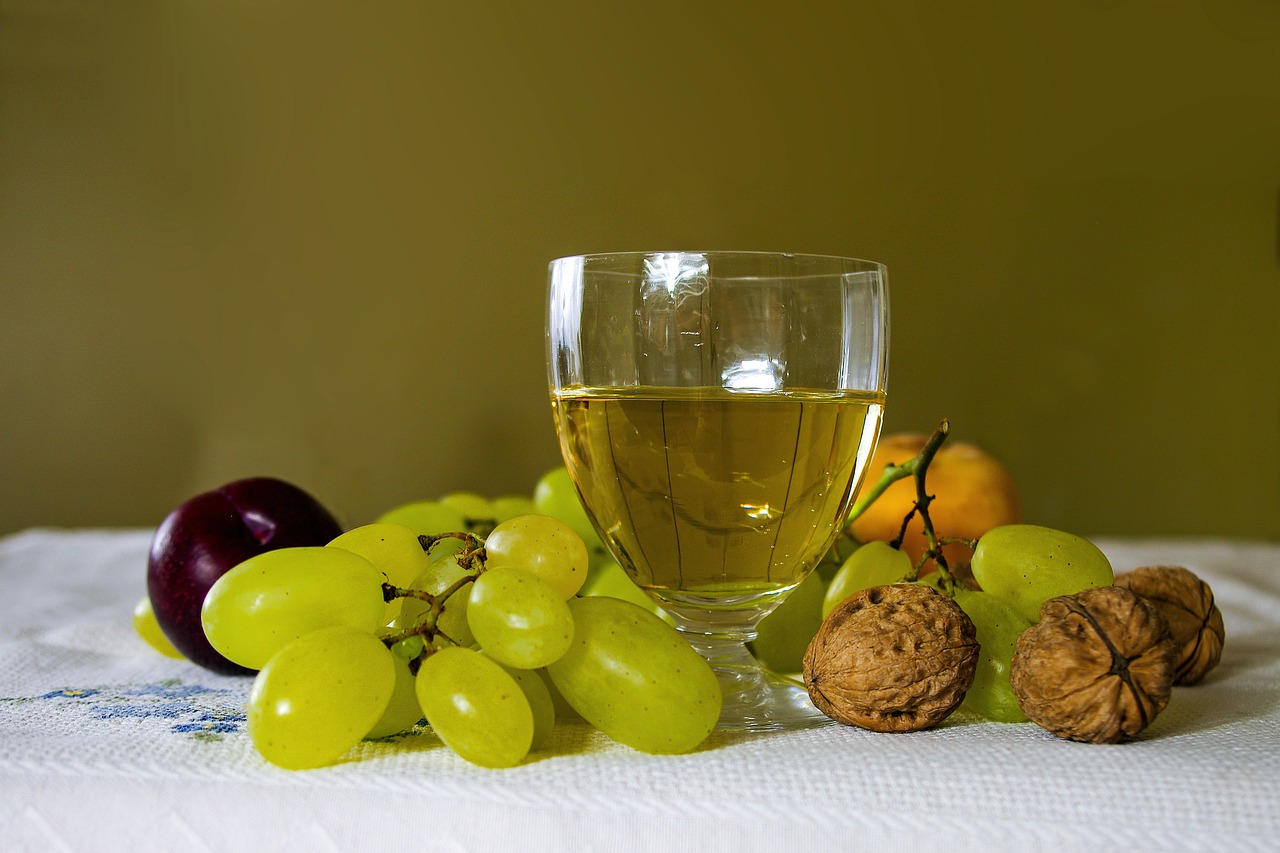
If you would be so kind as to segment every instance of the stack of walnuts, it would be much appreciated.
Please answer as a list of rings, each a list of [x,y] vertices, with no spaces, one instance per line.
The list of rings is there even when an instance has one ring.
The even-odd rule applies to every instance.
[[[1208,585],[1185,567],[1157,566],[1137,569],[1116,577],[1115,584],[1049,600],[1041,607],[1040,620],[1019,637],[1011,665],[1011,686],[1026,717],[1064,739],[1109,744],[1137,735],[1167,706],[1173,685],[1197,683],[1219,662],[1224,638],[1223,620]],[[939,723],[958,707],[973,679],[979,651],[972,622],[952,599],[925,585],[905,584],[862,590],[833,609],[810,645],[804,661],[805,684],[817,708],[837,721],[878,731],[914,731]]]

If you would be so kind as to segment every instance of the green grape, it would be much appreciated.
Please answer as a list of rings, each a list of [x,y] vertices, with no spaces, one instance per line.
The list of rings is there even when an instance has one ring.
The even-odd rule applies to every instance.
[[[463,646],[468,646],[475,642],[467,617],[470,591],[464,586],[445,601],[436,626],[446,637]],[[462,579],[472,575],[458,563],[455,557],[449,556],[433,561],[408,587],[437,596]],[[399,613],[391,625],[392,633],[415,629],[430,610],[430,604],[420,598],[405,598]]]
[[[980,650],[974,679],[963,701],[963,706],[991,720],[1002,722],[1024,722],[1028,719],[1022,713],[1010,684],[1010,666],[1018,636],[1031,624],[1007,604],[989,593],[960,590],[954,599],[974,623]]]
[[[911,558],[905,552],[893,548],[883,541],[870,541],[857,548],[845,561],[832,578],[823,601],[822,614],[824,618],[843,600],[854,593],[867,588],[898,583],[912,571]]]
[[[581,716],[568,702],[561,693],[545,668],[531,671],[541,676],[549,692],[553,705],[556,720],[582,720]]]
[[[823,617],[822,608],[826,586],[817,572],[811,572],[780,604],[759,623],[757,636],[749,646],[755,657],[766,667],[779,673],[798,673],[802,671],[805,651],[821,624]]]
[[[512,567],[523,569],[539,576],[557,590],[563,599],[569,599],[578,593],[586,579],[589,566],[589,556],[582,538],[566,524],[552,517],[543,515],[526,515],[507,520],[495,527],[485,540],[485,563],[487,568]]]
[[[850,535],[841,535],[836,540],[817,565],[815,570],[828,585],[838,570],[853,552],[860,547],[860,543]]]
[[[416,682],[418,700],[430,726],[446,745],[465,760],[481,766],[494,768],[514,766],[524,759],[531,747],[534,733],[534,716],[524,692],[514,678],[495,661],[474,650],[460,647],[447,647],[428,656],[420,668]]]
[[[494,499],[491,503],[492,515],[497,523],[522,515],[536,514],[538,511],[534,502],[529,498],[521,496],[505,496]]]
[[[917,578],[914,583],[932,588],[942,594],[951,598],[952,594],[951,587],[944,587],[943,577],[941,571],[934,571],[929,574]]]
[[[1113,570],[1106,556],[1088,540],[1059,530],[1029,524],[1012,524],[993,528],[980,538],[971,561],[971,569],[981,589],[1003,600],[1031,623],[1038,622],[1041,604],[1053,597],[1073,594],[1084,589],[1111,585],[1114,579]]]
[[[175,648],[158,624],[149,596],[143,596],[135,606],[132,617],[132,624],[138,636],[142,639],[153,649],[163,655],[177,659],[184,659],[183,655]]]
[[[388,523],[373,523],[347,531],[328,543],[328,547],[340,548],[364,557],[379,571],[388,582],[398,587],[408,587],[430,564],[431,558],[422,547],[415,532],[404,524]],[[401,599],[395,599],[385,605],[384,624],[389,623],[397,616],[401,608]]]
[[[410,661],[420,656],[427,646],[421,635],[414,634],[396,642],[390,647],[394,656],[405,661]]]
[[[261,669],[274,654],[298,638],[318,629],[341,625],[355,627],[371,634],[384,625],[385,609],[381,575],[367,559],[343,549],[324,547],[289,547],[269,551],[247,559],[220,577],[211,587],[203,603],[201,614],[203,628],[211,645],[229,660],[251,669]]]
[[[834,544],[823,556],[814,569],[814,573],[819,575],[824,582],[824,586],[830,583],[838,570],[843,563],[840,553]]]
[[[546,669],[565,700],[587,721],[617,741],[643,752],[657,754],[685,754],[700,744],[716,725],[722,706],[722,690],[712,670],[675,629],[639,606],[607,596],[576,598],[569,603],[575,625],[575,636],[568,652]]]
[[[386,737],[408,731],[416,726],[424,718],[416,693],[416,677],[410,669],[409,660],[393,654],[395,679],[393,689],[386,708],[381,717],[364,736],[369,739]]]
[[[430,560],[434,561],[452,556],[460,551],[464,550],[468,543],[462,539],[450,537],[436,541],[431,547],[429,551]]]
[[[533,669],[546,666],[564,654],[572,640],[574,625],[568,606],[557,590],[533,573],[513,567],[497,567],[486,570],[473,584],[467,608],[467,620],[475,639],[489,656],[504,665],[520,669]]]
[[[598,567],[617,562],[613,555],[606,549],[602,548],[595,550],[588,546],[589,563],[588,574],[588,578],[584,583],[584,588],[590,581],[590,573]]]
[[[504,670],[513,678],[520,687],[529,703],[533,717],[533,735],[531,743],[531,750],[540,749],[548,743],[555,725],[556,709],[544,670],[525,670],[504,666]]]
[[[489,500],[478,494],[464,491],[450,493],[441,497],[438,502],[456,510],[463,517],[465,525],[463,529],[483,535],[493,528],[496,523],[495,513]]]
[[[437,501],[419,501],[402,505],[391,510],[376,519],[376,523],[395,523],[405,525],[419,535],[436,535],[465,530],[465,521],[461,513],[453,507]]]
[[[592,565],[580,594],[586,596],[607,596],[632,602],[654,613],[669,623],[674,624],[672,617],[660,608],[658,604],[626,574],[625,570],[611,556]]]
[[[267,761],[287,769],[306,769],[332,764],[359,742],[379,720],[393,695],[396,678],[394,660],[384,644],[370,633],[352,627],[340,626],[315,631],[287,645],[270,659],[254,679],[247,705],[247,726],[254,745]]]
[[[536,484],[533,499],[537,512],[557,519],[571,527],[582,538],[591,553],[607,552],[581,501],[567,468],[561,466],[546,473]]]

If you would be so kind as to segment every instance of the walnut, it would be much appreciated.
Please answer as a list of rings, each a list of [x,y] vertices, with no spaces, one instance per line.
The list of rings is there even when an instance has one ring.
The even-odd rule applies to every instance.
[[[804,658],[804,682],[815,705],[826,715],[841,723],[884,732],[906,732],[926,728],[942,721],[959,705],[972,682],[979,651],[973,623],[953,600],[932,588],[914,583],[873,587],[854,594],[832,610],[809,645]]]
[[[1186,568],[1170,566],[1155,566],[1135,569],[1116,577],[1115,584],[1131,590],[1155,605],[1169,624],[1177,652],[1175,684],[1187,685],[1199,682],[1219,662],[1225,638],[1223,618],[1208,584]]]
[[[1137,735],[1168,705],[1174,675],[1174,648],[1168,625],[1155,606],[1126,589],[1112,586],[1088,589],[1074,595],[1053,598],[1042,605],[1039,623],[1028,628],[1018,639],[1010,669],[1011,685],[1023,713],[1031,720],[1064,739],[1107,744]]]

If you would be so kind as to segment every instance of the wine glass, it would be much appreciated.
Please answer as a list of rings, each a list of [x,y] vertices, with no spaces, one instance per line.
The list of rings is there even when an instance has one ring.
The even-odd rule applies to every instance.
[[[562,456],[595,528],[628,575],[669,613],[684,636],[713,665],[725,693],[720,729],[771,730],[826,722],[797,681],[765,670],[747,650],[759,623],[821,561],[841,529],[879,435],[887,373],[888,315],[886,271],[880,263],[839,257],[757,252],[656,252],[582,255],[557,259],[550,264],[547,324],[549,382]]]

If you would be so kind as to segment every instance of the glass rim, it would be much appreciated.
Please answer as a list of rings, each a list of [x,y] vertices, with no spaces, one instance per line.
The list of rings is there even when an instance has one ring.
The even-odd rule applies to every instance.
[[[577,253],[558,257],[549,261],[549,268],[572,260],[601,261],[612,259],[622,261],[667,256],[696,256],[711,259],[719,258],[723,259],[734,258],[746,259],[755,258],[788,259],[813,262],[837,262],[856,265],[869,269],[886,269],[886,264],[882,262],[848,255],[764,250],[635,250]]]

